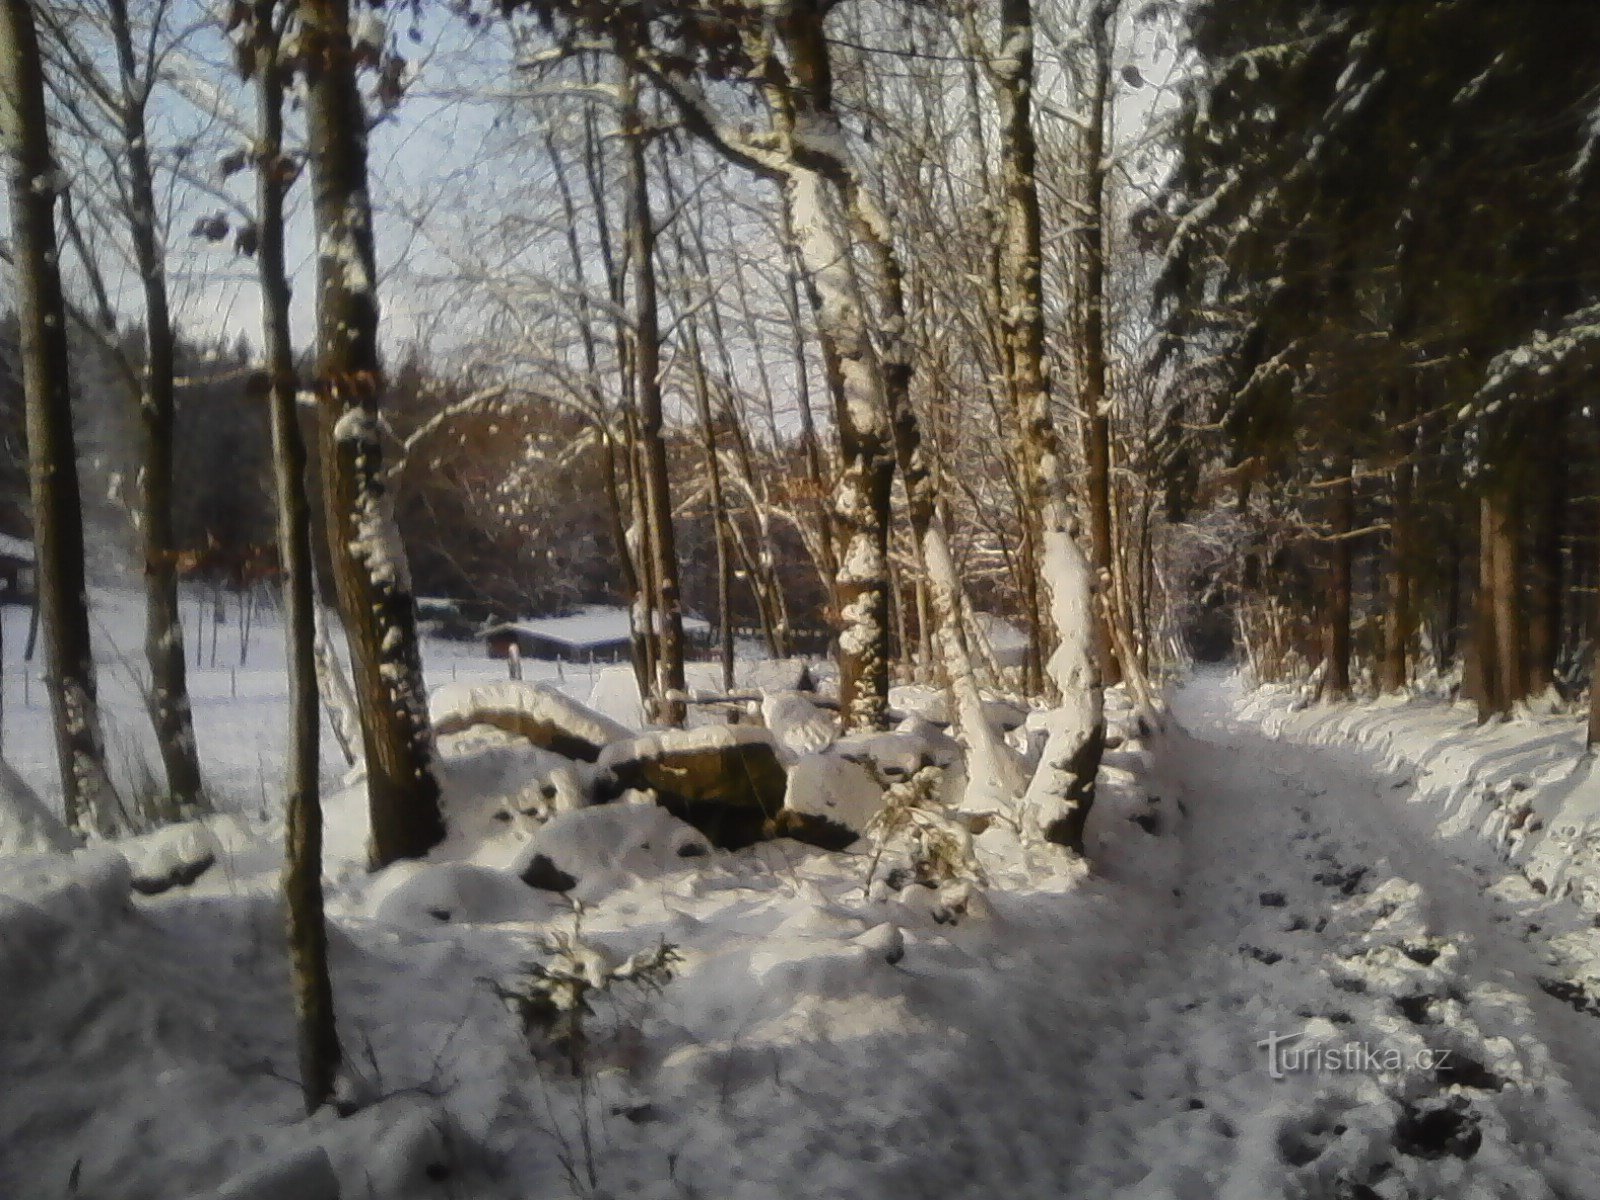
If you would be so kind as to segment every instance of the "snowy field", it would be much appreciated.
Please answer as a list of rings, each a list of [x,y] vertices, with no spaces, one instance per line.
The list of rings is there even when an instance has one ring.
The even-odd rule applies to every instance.
[[[685,1197],[1134,1198],[1157,1200],[1584,1198],[1600,1195],[1600,1039],[1587,983],[1594,928],[1580,888],[1534,886],[1531,861],[1396,746],[1425,746],[1430,722],[1453,722],[1451,774],[1496,787],[1521,777],[1551,829],[1577,810],[1547,797],[1559,765],[1571,771],[1571,726],[1506,726],[1473,734],[1460,713],[1426,707],[1293,710],[1287,696],[1246,696],[1221,676],[1202,675],[1173,698],[1183,729],[1148,736],[1117,695],[1086,872],[994,825],[976,836],[965,876],[923,887],[902,855],[875,857],[867,841],[835,854],[785,840],[724,852],[650,803],[568,810],[571,763],[481,727],[440,739],[451,837],[426,860],[365,872],[363,799],[328,745],[328,911],[350,1115],[301,1113],[278,889],[283,694],[279,636],[269,619],[257,628],[249,671],[200,670],[195,687],[201,751],[227,814],[196,828],[63,858],[12,855],[0,873],[0,1196],[135,1198]],[[666,948],[670,979],[595,988],[577,1040],[528,1031],[503,996],[535,962],[598,985]],[[6,755],[38,786],[49,787],[42,695],[22,703],[21,630],[7,613]],[[428,644],[427,668],[435,686],[504,678],[474,645]],[[129,877],[202,847],[218,859],[193,885],[130,897]],[[133,596],[101,603],[110,644],[137,651]],[[126,739],[140,731],[134,695],[108,673],[109,714]],[[563,894],[524,882],[539,857],[562,874]],[[585,701],[591,673],[564,668],[555,683]],[[1387,741],[1367,731],[1386,720],[1413,732]],[[898,691],[908,710],[933,697]]]

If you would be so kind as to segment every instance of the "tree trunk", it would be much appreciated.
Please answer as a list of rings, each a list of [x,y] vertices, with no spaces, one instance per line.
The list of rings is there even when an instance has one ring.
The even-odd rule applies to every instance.
[[[1390,609],[1386,626],[1379,684],[1383,694],[1402,692],[1409,680],[1410,643],[1415,627],[1415,607],[1413,593],[1413,543],[1415,467],[1409,458],[1415,439],[1407,437],[1400,446],[1403,460],[1393,471],[1393,494],[1387,589]]]
[[[1481,722],[1502,710],[1501,687],[1498,677],[1493,597],[1495,588],[1491,503],[1485,495],[1478,504],[1478,577],[1473,599],[1471,628],[1463,677],[1463,693],[1475,702]]]
[[[1024,810],[1048,840],[1082,853],[1085,824],[1095,797],[1095,784],[1104,742],[1103,695],[1095,650],[1097,619],[1094,607],[1092,569],[1078,545],[1070,509],[1062,449],[1051,410],[1048,377],[1045,370],[1041,224],[1036,179],[1036,152],[1031,115],[1035,39],[1030,0],[1001,0],[1000,37],[1005,54],[992,67],[1000,119],[1005,211],[1004,296],[1000,307],[1005,319],[1012,378],[1009,386],[1017,408],[1024,485],[1039,519],[1038,553],[1047,604],[1058,643],[1046,666],[1061,701],[1047,719],[1047,739],[1041,762],[1024,796]]]
[[[724,692],[734,690],[734,648],[732,602],[731,595],[732,569],[728,530],[729,518],[716,442],[716,430],[711,410],[709,387],[697,324],[691,315],[685,322],[696,409],[701,429],[702,446],[710,496],[715,545],[720,657]]]
[[[1506,712],[1528,696],[1521,586],[1521,571],[1516,502],[1509,490],[1494,489],[1489,496],[1489,533],[1491,541],[1492,581],[1492,611],[1496,660],[1496,676],[1499,686],[1497,711]]]
[[[1566,506],[1568,449],[1562,441],[1566,403],[1559,397],[1545,402],[1542,436],[1534,452],[1540,463],[1538,505],[1533,528],[1534,537],[1530,562],[1533,592],[1527,623],[1527,686],[1529,695],[1539,696],[1555,685],[1563,631],[1563,593],[1565,582],[1563,564],[1564,521]]]
[[[1332,492],[1332,541],[1330,547],[1330,592],[1327,603],[1326,652],[1327,667],[1322,686],[1322,697],[1335,701],[1349,699],[1351,688],[1350,674],[1353,573],[1353,541],[1350,535],[1354,528],[1354,490],[1351,461],[1346,458]]]
[[[888,535],[894,462],[886,405],[846,246],[839,232],[843,222],[821,172],[798,167],[786,179],[785,195],[827,366],[837,377],[835,418],[843,464],[835,487],[834,523],[844,550],[834,585],[841,627],[839,646],[841,712],[846,729],[878,729],[885,724],[888,686]]]
[[[1111,506],[1111,438],[1107,396],[1107,360],[1105,343],[1106,275],[1104,242],[1105,130],[1108,118],[1109,36],[1102,12],[1090,13],[1090,39],[1094,52],[1093,73],[1083,136],[1084,176],[1083,210],[1078,219],[1079,258],[1083,275],[1081,305],[1082,408],[1086,416],[1086,480],[1089,516],[1090,557],[1098,589],[1107,589],[1113,567],[1113,536]],[[1121,681],[1122,671],[1109,625],[1112,609],[1107,605],[1098,640],[1103,682],[1109,686]]]
[[[349,643],[363,733],[371,830],[370,862],[375,870],[400,858],[422,856],[444,836],[409,573],[386,490],[377,423],[383,384],[377,336],[379,315],[370,199],[367,192],[366,117],[356,83],[348,0],[305,0],[300,9],[308,61],[317,65],[308,86],[307,119],[318,255],[318,399],[324,499],[337,593]]]
[[[145,117],[145,99],[138,93],[139,69],[126,0],[108,0],[107,8],[121,76],[121,134],[127,162],[128,193],[125,204],[145,306],[146,359],[139,411],[142,440],[138,488],[146,609],[145,654],[151,677],[146,701],[168,782],[165,819],[182,819],[206,808],[186,679],[186,664],[176,578],[176,541],[172,515],[172,484],[175,396],[175,338],[171,320]]]
[[[319,791],[320,738],[316,651],[316,603],[311,541],[311,514],[306,489],[307,453],[298,419],[296,378],[290,331],[290,295],[284,252],[284,194],[289,173],[283,155],[283,82],[279,71],[278,0],[256,0],[252,30],[258,109],[257,147],[258,259],[277,510],[277,535],[284,582],[287,662],[290,690],[290,736],[284,877],[292,983],[296,1008],[302,1096],[309,1114],[331,1099],[341,1058],[328,961],[322,886],[322,816]]]
[[[886,332],[880,365],[885,400],[889,408],[897,459],[907,498],[907,510],[935,621],[934,637],[955,711],[958,729],[968,757],[967,805],[980,809],[1010,807],[1022,791],[1023,780],[1015,758],[986,717],[963,616],[963,590],[923,446],[920,425],[910,399],[911,366],[906,346],[892,333],[906,330],[902,267],[892,245],[870,217],[858,220],[860,232],[878,266],[878,286],[883,310],[879,324]]]
[[[651,209],[645,151],[645,132],[632,73],[624,66],[620,83],[622,132],[627,162],[629,252],[633,278],[634,364],[637,392],[647,538],[656,588],[657,654],[652,718],[672,726],[682,726],[686,717],[681,590],[663,423],[658,294],[655,266],[656,231]]]
[[[110,781],[102,747],[86,593],[82,514],[72,417],[68,343],[53,210],[62,182],[50,152],[41,59],[30,0],[0,0],[0,104],[8,158],[15,296],[18,303],[30,480],[37,564],[36,585],[45,628],[53,725],[66,821],[77,832],[112,834],[126,829],[126,815]]]

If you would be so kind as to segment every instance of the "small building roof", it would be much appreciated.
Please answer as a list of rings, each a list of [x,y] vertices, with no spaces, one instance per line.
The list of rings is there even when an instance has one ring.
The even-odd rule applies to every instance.
[[[32,541],[0,533],[0,558],[14,559],[33,564],[35,560],[35,553]]]
[[[597,646],[611,645],[629,640],[631,631],[628,609],[620,606],[591,605],[565,616],[530,618],[493,625],[484,632],[491,634],[510,632],[524,633],[576,649]],[[711,625],[705,620],[685,614],[682,619],[685,632],[708,633]]]

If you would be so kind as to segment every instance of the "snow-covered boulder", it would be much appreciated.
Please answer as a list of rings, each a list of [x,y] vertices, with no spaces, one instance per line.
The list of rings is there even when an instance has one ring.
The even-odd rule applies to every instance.
[[[782,807],[788,777],[771,731],[755,726],[707,726],[696,729],[659,731],[607,746],[600,756],[596,795],[601,800],[618,797],[628,790],[653,791],[659,805],[705,834],[714,845],[734,850],[752,844],[768,834],[767,826]]]
[[[850,734],[840,739],[833,748],[833,753],[876,770],[882,777],[891,782],[909,777],[922,768],[928,766],[950,767],[961,758],[960,746],[952,739],[936,730],[925,727],[882,732]]]
[[[77,841],[61,820],[48,809],[28,784],[4,761],[0,759],[0,854],[25,853],[69,853],[77,847]]]
[[[510,872],[465,862],[404,862],[388,867],[366,898],[367,908],[380,920],[407,927],[424,927],[430,924],[494,924],[546,920],[555,912],[551,900],[532,890]]]
[[[594,762],[606,744],[633,736],[630,729],[576,701],[551,686],[533,681],[507,680],[486,684],[451,683],[438,688],[429,699],[430,717],[436,734],[458,733],[475,725],[489,725],[526,739],[534,745],[577,761]]]
[[[784,806],[773,825],[776,833],[831,850],[841,850],[858,840],[882,807],[884,789],[868,767],[837,754],[820,753],[803,756],[790,768]]]
[[[710,853],[710,845],[702,834],[656,805],[619,803],[559,814],[535,833],[511,868],[527,888],[568,894],[585,903],[594,903],[618,887],[639,878],[654,878],[690,866]]]
[[[119,841],[118,848],[130,864],[133,890],[145,895],[156,895],[177,887],[191,885],[232,850],[247,846],[255,840],[245,821],[236,815],[222,815],[163,826],[149,833]]]

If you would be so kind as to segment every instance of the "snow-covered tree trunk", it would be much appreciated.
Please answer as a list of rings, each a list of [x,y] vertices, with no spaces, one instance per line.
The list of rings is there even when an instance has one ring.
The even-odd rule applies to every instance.
[[[843,463],[835,485],[834,523],[843,547],[834,587],[840,622],[841,709],[847,729],[881,728],[887,708],[889,645],[887,550],[894,460],[886,397],[850,255],[838,196],[819,170],[796,163],[784,182],[795,243],[815,309],[816,328],[839,383],[835,417]]]
[[[401,858],[423,856],[444,834],[409,573],[386,491],[377,420],[383,387],[378,341],[378,304],[371,206],[367,188],[366,116],[357,85],[348,0],[305,0],[300,10],[306,53],[314,67],[308,88],[307,120],[318,256],[318,406],[324,496],[334,578],[349,645],[362,728],[371,832],[370,863],[376,869]]]
[[[19,317],[38,590],[46,637],[53,727],[67,823],[78,832],[116,833],[125,827],[125,816],[106,769],[99,722],[85,580],[82,512],[72,420],[66,318],[54,221],[54,205],[64,183],[50,151],[40,53],[31,0],[0,0],[0,110],[8,162],[14,288]]]
[[[206,808],[186,677],[186,663],[177,589],[176,536],[173,521],[172,488],[175,403],[175,336],[171,318],[146,117],[148,90],[145,80],[156,70],[154,63],[140,63],[126,0],[107,0],[107,11],[121,79],[119,129],[126,166],[126,192],[122,199],[144,300],[146,353],[139,406],[141,439],[137,525],[142,547],[146,613],[145,655],[151,678],[146,700],[168,784],[167,816],[182,819]]]
[[[827,5],[811,0],[774,13],[772,32],[788,63],[788,81],[771,92],[782,142],[783,180],[788,226],[812,306],[833,393],[842,463],[835,487],[834,518],[842,549],[835,589],[840,625],[841,710],[846,729],[881,728],[886,718],[889,671],[889,619],[888,540],[894,460],[891,414],[883,371],[850,249],[845,139],[833,106],[831,57],[823,27]]]
[[[1049,840],[1080,852],[1104,742],[1103,695],[1096,657],[1095,579],[1076,539],[1059,436],[1052,416],[1045,364],[1040,213],[1036,177],[1036,149],[1031,120],[1034,50],[1031,0],[1001,0],[1000,52],[990,65],[1000,114],[1002,172],[1005,206],[1002,303],[1025,486],[1039,520],[1038,554],[1046,605],[1056,632],[1056,646],[1045,667],[1061,698],[1047,720],[1047,740],[1040,763],[1023,799],[1026,818]]]
[[[290,329],[290,291],[285,264],[284,199],[290,172],[283,156],[283,83],[279,67],[279,0],[255,0],[250,31],[258,119],[256,144],[258,260],[277,511],[277,535],[284,582],[287,662],[290,688],[288,791],[286,802],[286,857],[283,879],[296,1016],[302,1096],[308,1113],[330,1100],[341,1058],[328,960],[322,884],[322,815],[319,790],[320,745],[317,664],[317,628],[309,505],[306,480],[307,454],[298,418],[296,375]]]
[[[912,368],[905,340],[907,319],[903,285],[904,273],[885,222],[865,192],[854,180],[848,186],[859,235],[868,246],[877,268],[876,282],[880,308],[878,330],[885,401],[889,407],[898,464],[907,497],[907,511],[935,625],[933,639],[953,703],[957,729],[967,753],[968,778],[967,806],[981,811],[1011,807],[1022,791],[1023,780],[1017,759],[986,717],[965,621],[964,588],[951,550],[945,519],[938,506],[938,491],[924,451],[920,423],[910,400]]]

